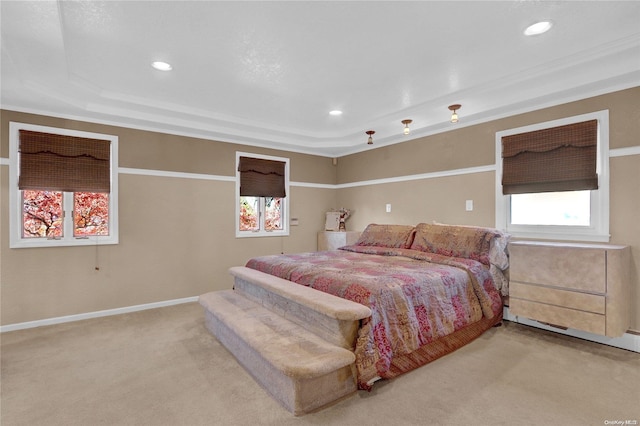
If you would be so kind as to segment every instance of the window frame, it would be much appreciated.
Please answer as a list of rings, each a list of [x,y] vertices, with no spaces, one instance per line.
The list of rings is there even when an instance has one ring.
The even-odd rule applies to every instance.
[[[290,158],[272,156],[236,151],[235,172],[235,234],[236,238],[259,237],[288,236],[290,232],[289,228],[290,190],[289,170]],[[268,231],[264,229],[264,211],[261,211],[259,219],[260,229],[256,231],[240,231],[240,182],[239,161],[240,157],[248,157],[283,162],[285,163],[285,191],[286,197],[282,197],[282,225],[283,229],[279,230],[274,230]],[[259,203],[262,209],[264,205],[264,197],[257,197],[261,199]]]
[[[28,248],[107,245],[119,243],[118,210],[118,136],[38,125],[26,123],[9,122],[9,184],[10,248]],[[44,238],[23,238],[22,231],[23,209],[21,191],[18,187],[19,172],[19,130],[27,130],[76,137],[110,140],[110,170],[111,190],[109,194],[109,236],[91,236],[73,237],[73,230],[73,192],[63,191],[63,207],[65,217],[63,223],[63,237],[54,239]]]
[[[594,112],[545,122],[497,132],[495,138],[496,168],[495,205],[496,227],[504,230],[515,237],[525,238],[604,242],[610,242],[609,225],[609,110]],[[503,195],[502,190],[502,138],[510,135],[566,125],[594,119],[598,120],[598,139],[596,165],[596,172],[598,176],[599,189],[590,191],[590,211],[591,222],[590,226],[532,225],[511,225],[511,195]]]

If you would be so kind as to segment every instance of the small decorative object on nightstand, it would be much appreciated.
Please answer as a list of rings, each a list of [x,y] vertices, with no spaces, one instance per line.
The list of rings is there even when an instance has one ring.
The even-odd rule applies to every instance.
[[[331,211],[326,213],[325,229],[327,231],[337,231],[339,230],[340,222],[340,213],[335,211]]]
[[[348,209],[342,208],[339,210],[335,211],[330,211],[326,213],[325,230],[328,231],[346,231],[346,221],[350,216],[352,211]]]

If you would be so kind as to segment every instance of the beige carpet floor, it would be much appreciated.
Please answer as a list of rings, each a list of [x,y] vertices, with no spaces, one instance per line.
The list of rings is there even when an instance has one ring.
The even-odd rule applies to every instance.
[[[607,425],[614,421],[640,422],[640,354],[511,323],[492,329],[467,346],[426,366],[391,381],[379,382],[371,392],[361,392],[319,412],[295,418],[267,395],[204,327],[202,310],[198,304],[192,303],[135,313],[6,333],[1,336],[1,389],[0,422],[2,426],[25,425],[160,425],[546,425]]]

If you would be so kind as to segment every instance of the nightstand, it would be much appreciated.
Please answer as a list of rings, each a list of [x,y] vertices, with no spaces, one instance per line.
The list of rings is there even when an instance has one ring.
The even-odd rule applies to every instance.
[[[320,251],[336,250],[340,247],[355,244],[360,236],[361,232],[355,231],[320,231],[317,236],[317,250]]]

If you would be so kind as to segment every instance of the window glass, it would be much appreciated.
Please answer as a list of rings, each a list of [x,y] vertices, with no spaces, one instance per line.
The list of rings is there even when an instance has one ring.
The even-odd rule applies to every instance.
[[[91,236],[109,236],[109,193],[80,192],[74,192],[74,237]]]
[[[269,197],[265,197],[265,230],[282,230],[282,213],[281,208],[282,202],[282,198]]]
[[[511,223],[518,225],[545,225],[568,226],[591,226],[590,213],[590,190],[580,191],[550,192],[545,193],[511,194]]]
[[[259,197],[254,197],[240,196],[240,208],[239,227],[240,231],[254,231],[259,230]]]
[[[47,191],[25,190],[20,192],[22,193],[22,238],[58,238],[63,236],[63,193],[59,191]]]

